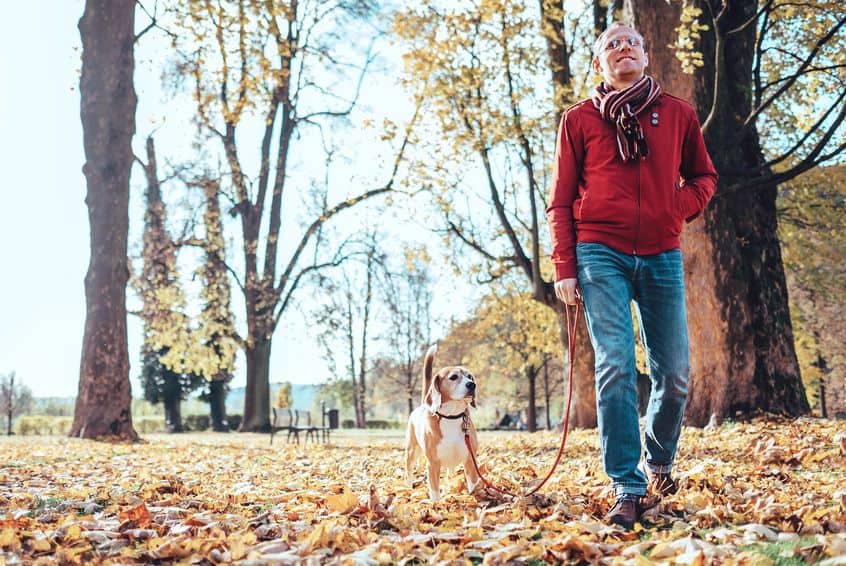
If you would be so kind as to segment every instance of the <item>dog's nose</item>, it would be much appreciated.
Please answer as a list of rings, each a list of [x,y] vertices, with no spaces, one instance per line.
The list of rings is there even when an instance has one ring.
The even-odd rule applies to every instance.
[[[476,387],[476,384],[473,382],[468,382],[467,385],[467,389],[470,391],[474,391]]]

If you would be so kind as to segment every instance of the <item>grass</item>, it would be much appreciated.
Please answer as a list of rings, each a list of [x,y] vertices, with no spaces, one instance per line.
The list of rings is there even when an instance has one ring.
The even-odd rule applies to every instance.
[[[773,561],[774,566],[801,566],[810,563],[814,563],[820,560],[822,551],[818,546],[817,540],[813,537],[803,537],[798,540],[790,541],[781,541],[769,543],[757,544],[740,548],[744,553],[749,552],[758,553],[766,556]]]

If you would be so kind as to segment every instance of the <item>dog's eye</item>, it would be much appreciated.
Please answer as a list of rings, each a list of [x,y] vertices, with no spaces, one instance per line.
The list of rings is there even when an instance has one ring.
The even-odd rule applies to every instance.
[[[459,376],[456,374],[454,374],[449,377],[449,378],[451,381],[455,381]]]

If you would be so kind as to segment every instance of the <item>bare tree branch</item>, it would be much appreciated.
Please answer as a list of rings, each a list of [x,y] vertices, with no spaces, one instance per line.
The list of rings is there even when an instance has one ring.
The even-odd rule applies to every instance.
[[[324,223],[339,213],[362,201],[378,195],[387,193],[393,190],[393,186],[396,180],[398,171],[401,164],[410,139],[412,130],[419,116],[420,104],[418,103],[414,113],[406,128],[405,136],[394,161],[394,165],[389,178],[385,185],[379,188],[370,190],[336,205],[332,208],[326,211],[319,217],[313,221],[303,235],[274,291],[277,297],[281,297],[292,273],[295,268],[300,256],[312,237]]]
[[[827,121],[829,116],[846,98],[846,88],[829,108],[805,134],[802,138],[797,141],[791,148],[781,155],[759,166],[740,171],[728,171],[727,174],[737,176],[763,175],[775,165],[783,161],[792,155],[801,148],[814,133]],[[835,131],[843,121],[843,113],[841,112],[839,118],[829,125],[827,131]]]
[[[746,130],[754,124],[758,116],[776,100],[780,96],[795,83],[795,82],[803,73],[826,43],[836,36],[838,31],[846,22],[846,16],[844,16],[838,22],[828,33],[817,41],[814,47],[808,54],[798,69],[785,81],[783,85],[753,110],[743,123],[741,132]]]
[[[448,232],[452,232],[454,234],[464,243],[475,250],[481,255],[490,261],[497,261],[500,259],[487,251],[473,238],[467,235],[453,222],[447,218]]]

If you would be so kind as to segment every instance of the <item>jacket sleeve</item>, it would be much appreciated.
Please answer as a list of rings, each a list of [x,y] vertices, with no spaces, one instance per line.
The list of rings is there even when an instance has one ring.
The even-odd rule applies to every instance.
[[[697,117],[691,108],[691,116],[684,136],[680,172],[683,181],[678,195],[680,212],[687,222],[691,222],[700,215],[714,194],[716,187],[718,175],[708,154]]]
[[[578,188],[584,156],[583,138],[579,127],[577,111],[570,111],[563,114],[557,137],[555,158],[553,164],[549,203],[546,213],[551,234],[551,259],[555,267],[556,281],[567,278],[575,278],[577,274],[575,248],[576,238],[573,214],[573,203],[578,195]]]

